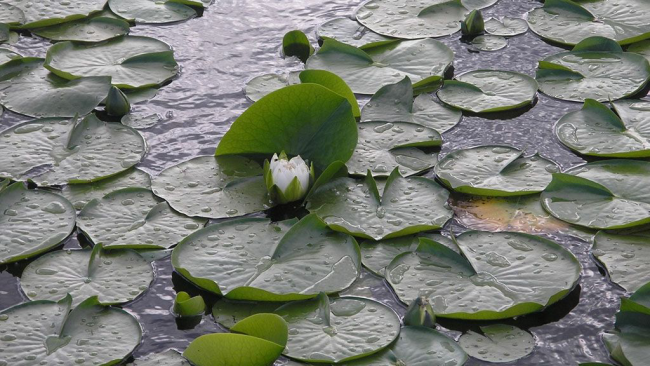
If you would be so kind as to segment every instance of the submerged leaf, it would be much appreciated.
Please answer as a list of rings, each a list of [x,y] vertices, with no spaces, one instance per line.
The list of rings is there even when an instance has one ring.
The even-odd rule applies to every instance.
[[[460,346],[471,356],[479,360],[496,363],[502,363],[513,362],[529,355],[533,351],[535,344],[535,340],[531,334],[516,327],[510,325],[498,324],[480,327],[482,334],[470,331],[462,335],[459,340]]]

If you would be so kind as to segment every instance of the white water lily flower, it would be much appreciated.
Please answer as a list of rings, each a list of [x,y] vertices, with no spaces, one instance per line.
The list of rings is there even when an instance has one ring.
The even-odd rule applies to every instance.
[[[297,201],[305,197],[313,179],[313,165],[311,169],[299,155],[289,160],[283,151],[280,155],[274,154],[270,162],[266,161],[265,164],[264,175],[267,186],[272,199],[277,203],[284,204],[291,202]]]

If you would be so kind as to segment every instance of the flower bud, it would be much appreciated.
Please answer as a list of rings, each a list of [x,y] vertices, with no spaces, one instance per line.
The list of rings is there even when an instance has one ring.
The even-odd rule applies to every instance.
[[[403,320],[405,326],[421,326],[431,328],[435,328],[435,315],[433,310],[427,298],[422,296],[416,298],[411,304],[407,310]]]
[[[108,115],[117,117],[121,117],[129,113],[131,108],[129,100],[126,96],[118,87],[112,86],[106,99],[105,106],[105,110]]]
[[[289,160],[283,151],[280,155],[274,154],[270,162],[267,159],[264,166],[264,176],[268,190],[272,200],[279,204],[285,204],[291,202],[297,201],[305,197],[314,178],[313,163],[310,168],[301,157],[297,156]]]
[[[469,13],[464,21],[461,21],[461,31],[463,35],[470,36],[475,36],[480,34],[484,32],[484,20],[480,11],[474,10]]]

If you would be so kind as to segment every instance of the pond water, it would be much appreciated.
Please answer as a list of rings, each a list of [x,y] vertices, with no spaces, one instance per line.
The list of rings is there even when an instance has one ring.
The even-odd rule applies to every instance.
[[[281,36],[293,29],[303,30],[315,42],[315,29],[319,24],[336,17],[349,16],[359,4],[359,0],[278,0],[266,1],[244,0],[219,0],[200,17],[183,23],[165,26],[139,26],[132,28],[132,34],[155,37],[170,44],[182,69],[179,77],[161,89],[154,99],[135,106],[134,112],[143,115],[157,114],[159,119],[155,126],[142,131],[149,145],[149,151],[140,167],[154,176],[167,167],[196,156],[213,154],[218,141],[232,123],[251,103],[244,97],[243,88],[247,81],[260,74],[301,69],[300,61],[280,58]],[[582,278],[577,288],[565,299],[542,312],[506,322],[531,331],[536,339],[536,349],[531,355],[511,364],[522,365],[573,365],[580,362],[609,360],[600,337],[602,331],[613,328],[614,316],[624,291],[609,282],[590,257],[588,243],[568,236],[552,237],[573,252],[583,265]],[[585,162],[562,146],[553,135],[552,126],[566,112],[580,108],[580,104],[565,102],[539,95],[534,107],[485,117],[465,116],[459,125],[444,134],[443,155],[456,149],[488,144],[507,144],[524,150],[529,154],[538,153],[566,169]],[[200,293],[173,271],[168,258],[155,262],[156,279],[145,295],[123,307],[137,316],[144,329],[143,342],[133,356],[139,356],[172,348],[182,350],[199,335],[223,330],[208,315],[197,325],[177,323],[169,311],[177,291],[184,290],[194,294]],[[455,52],[454,75],[477,69],[512,70],[533,76],[537,61],[562,50],[542,41],[530,32],[510,39],[508,48],[494,52],[474,52],[457,34],[440,39]],[[403,314],[404,308],[382,280],[367,273],[347,293],[373,297]],[[19,292],[18,277],[26,263],[20,263],[7,268],[0,267],[0,310],[27,300]],[[541,2],[530,0],[500,0],[496,5],[483,11],[484,17],[521,16]],[[23,37],[13,48],[23,55],[43,57],[50,44],[42,39]],[[464,330],[477,328],[483,324],[440,320],[444,332],[456,337]],[[30,119],[6,111],[0,122],[0,131]],[[76,235],[66,242],[66,248],[79,247]],[[463,231],[462,227],[456,223],[446,230]],[[486,363],[471,359],[467,365],[481,365]],[[204,294],[211,303],[217,299]]]

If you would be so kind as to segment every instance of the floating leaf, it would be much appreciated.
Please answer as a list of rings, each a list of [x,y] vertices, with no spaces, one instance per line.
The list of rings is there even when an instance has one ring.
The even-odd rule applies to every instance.
[[[147,290],[154,276],[150,263],[143,259],[137,252],[129,250],[117,250],[105,251],[100,244],[91,249],[58,251],[47,254],[30,263],[22,273],[20,284],[23,291],[31,300],[59,300],[67,294],[73,297],[72,304],[76,306],[89,297],[97,297],[98,303],[105,305],[119,304],[131,301]]]
[[[436,93],[442,102],[465,111],[477,113],[495,112],[519,108],[531,104],[535,98],[538,85],[533,78],[519,73],[507,71],[485,70],[476,70],[458,76],[453,80],[445,82],[443,88]]]
[[[646,285],[635,293],[629,299],[621,298],[621,311],[616,314],[616,318],[615,329],[607,332],[603,334],[603,340],[607,349],[610,353],[611,358],[623,365],[630,366],[644,366],[650,357],[650,308],[646,307],[647,301],[648,286]],[[640,300],[642,303],[635,302]]]
[[[134,22],[137,24],[161,24],[185,21],[198,15],[195,10],[189,6],[183,4],[186,0],[173,1],[167,0],[109,0],[108,4],[113,12],[123,18]]]
[[[231,328],[238,322],[252,315],[262,313],[273,313],[283,303],[273,302],[232,301],[225,298],[220,298],[214,305],[212,309],[212,313],[217,323],[227,328]]]
[[[544,208],[556,218],[573,224],[596,229],[620,229],[650,223],[650,187],[646,183],[650,177],[650,163],[641,161],[627,160],[608,160],[599,162],[590,163],[563,173],[555,173],[552,181],[543,193],[541,197]]]
[[[411,41],[396,41],[378,44],[361,49],[339,42],[333,39],[325,39],[323,45],[316,54],[309,58],[306,64],[306,69],[321,69],[330,71],[341,77],[355,93],[364,94],[373,94],[385,85],[399,82],[407,76],[417,84],[440,79],[451,64],[453,59],[453,52],[444,44],[432,39],[427,39]]]
[[[630,45],[627,49],[628,52],[631,52],[639,54],[643,56],[648,60],[650,61],[650,40],[645,40],[643,41],[637,42]]]
[[[539,311],[565,297],[578,281],[581,269],[580,263],[571,253],[555,242],[527,234],[513,233],[496,233],[472,231],[458,236],[456,241],[462,254],[457,253],[440,244],[424,238],[420,238],[420,245],[416,251],[399,255],[386,269],[387,279],[403,302],[408,303],[418,296],[427,295],[437,317],[478,320],[504,319]],[[455,290],[450,292],[450,285]]]
[[[650,271],[647,265],[647,259],[650,254],[650,240],[647,236],[633,235],[617,235],[600,232],[595,236],[592,253],[597,260],[605,266],[611,280],[622,287],[627,291],[632,292],[637,290],[650,281]]]
[[[240,321],[231,328],[231,332],[235,332],[249,335],[270,341],[284,347],[287,343],[288,339],[288,330],[287,325],[283,318],[275,314],[264,314],[260,313],[248,317]]]
[[[533,351],[535,344],[535,340],[531,334],[514,326],[501,324],[492,325],[480,327],[482,334],[470,331],[462,335],[458,341],[463,350],[473,357],[480,360],[488,362],[499,363],[513,362],[529,355]]]
[[[142,249],[167,249],[177,244],[184,238],[203,226],[207,220],[187,217],[172,210],[168,203],[153,195],[149,189],[143,188],[126,188],[109,193],[100,199],[95,199],[89,202],[80,213],[77,219],[79,229],[95,244],[102,244],[105,249],[119,248]]]
[[[345,177],[336,178],[316,189],[308,198],[307,208],[310,212],[318,214],[332,229],[360,237],[377,240],[408,235],[423,231],[440,229],[452,217],[452,211],[445,206],[450,193],[432,180],[422,177],[403,178],[396,169],[388,179],[382,196],[380,196],[374,179],[369,173],[363,181]]]
[[[461,0],[461,2],[466,8],[471,10],[474,9],[482,9],[493,5],[497,3],[499,1],[497,0]]]
[[[302,83],[312,83],[321,85],[342,96],[347,99],[351,106],[354,117],[356,118],[360,118],[360,111],[356,97],[350,88],[345,82],[345,81],[335,74],[324,70],[304,70],[298,75]]]
[[[284,35],[283,40],[283,52],[285,56],[292,57],[294,56],[301,60],[303,63],[313,54],[314,50],[310,43],[308,38],[302,31],[298,30],[294,30],[289,32]]]
[[[134,187],[151,188],[151,177],[146,173],[136,168],[132,168],[124,172],[108,178],[93,183],[83,184],[73,184],[64,186],[62,190],[61,195],[68,199],[77,210],[81,210],[89,202],[94,199],[101,199],[105,194],[125,188]]]
[[[272,92],[290,85],[300,84],[299,72],[291,72],[287,75],[269,74],[260,75],[252,79],[246,84],[245,91],[246,97],[252,101],[255,102],[261,99]]]
[[[42,28],[31,29],[31,32],[41,37],[56,41],[101,42],[116,37],[125,35],[129,33],[129,24],[123,20],[105,17],[94,17],[90,18],[86,18]]]
[[[131,363],[128,363],[127,366],[191,366],[189,362],[179,353],[174,350],[170,349],[162,353],[151,354],[137,359]]]
[[[186,292],[182,291],[177,294],[175,299],[174,304],[173,310],[176,315],[183,317],[190,317],[203,315],[206,307],[205,301],[203,299],[200,295],[198,296],[192,297]]]
[[[9,3],[5,1],[6,2],[0,2],[0,23],[9,25],[14,26],[22,24],[26,22],[25,14],[20,8]]]
[[[53,25],[70,21],[86,17],[91,14],[102,10],[107,0],[92,0],[64,1],[39,1],[35,2],[23,0],[4,0],[4,3],[14,6],[22,11],[24,18],[19,16],[17,12],[15,14],[16,18],[11,18],[16,23],[21,23],[20,29],[28,29]]]
[[[124,125],[131,127],[138,130],[151,128],[161,121],[161,117],[156,113],[152,114],[131,114],[131,113],[122,117],[120,122]]]
[[[12,60],[17,59],[22,57],[21,55],[15,52],[5,48],[0,48],[0,66]]]
[[[0,139],[0,151],[7,151],[0,155],[0,176],[9,177],[16,180],[32,179],[40,185],[55,185],[69,183],[88,183],[123,172],[138,163],[145,153],[145,141],[138,132],[121,124],[101,121],[94,115],[89,115],[80,121],[57,119],[41,119],[20,124],[2,132]]]
[[[76,216],[75,211],[70,202],[58,195],[42,190],[28,190],[23,183],[15,183],[4,188],[8,181],[3,181],[0,188],[0,225],[2,229],[0,237],[0,264],[10,263],[35,256],[57,246],[72,233]]]
[[[165,43],[153,38],[137,36],[124,36],[93,44],[85,44],[69,42],[57,43],[48,50],[44,66],[49,70],[61,77],[72,80],[82,77],[95,76],[111,76],[113,85],[122,88],[140,88],[157,86],[171,80],[178,72],[178,67],[171,47]]]
[[[395,39],[380,35],[370,30],[355,20],[348,18],[335,18],[320,25],[317,30],[317,36],[321,39],[330,38],[355,47],[372,46],[373,43],[393,41]]]
[[[506,37],[510,37],[525,33],[528,29],[528,25],[526,20],[518,18],[507,17],[503,17],[501,20],[493,18],[489,18],[485,20],[485,31],[492,35]]]
[[[508,45],[508,41],[505,37],[490,35],[483,35],[476,37],[471,41],[471,45],[475,48],[481,51],[496,51],[504,48]]]

